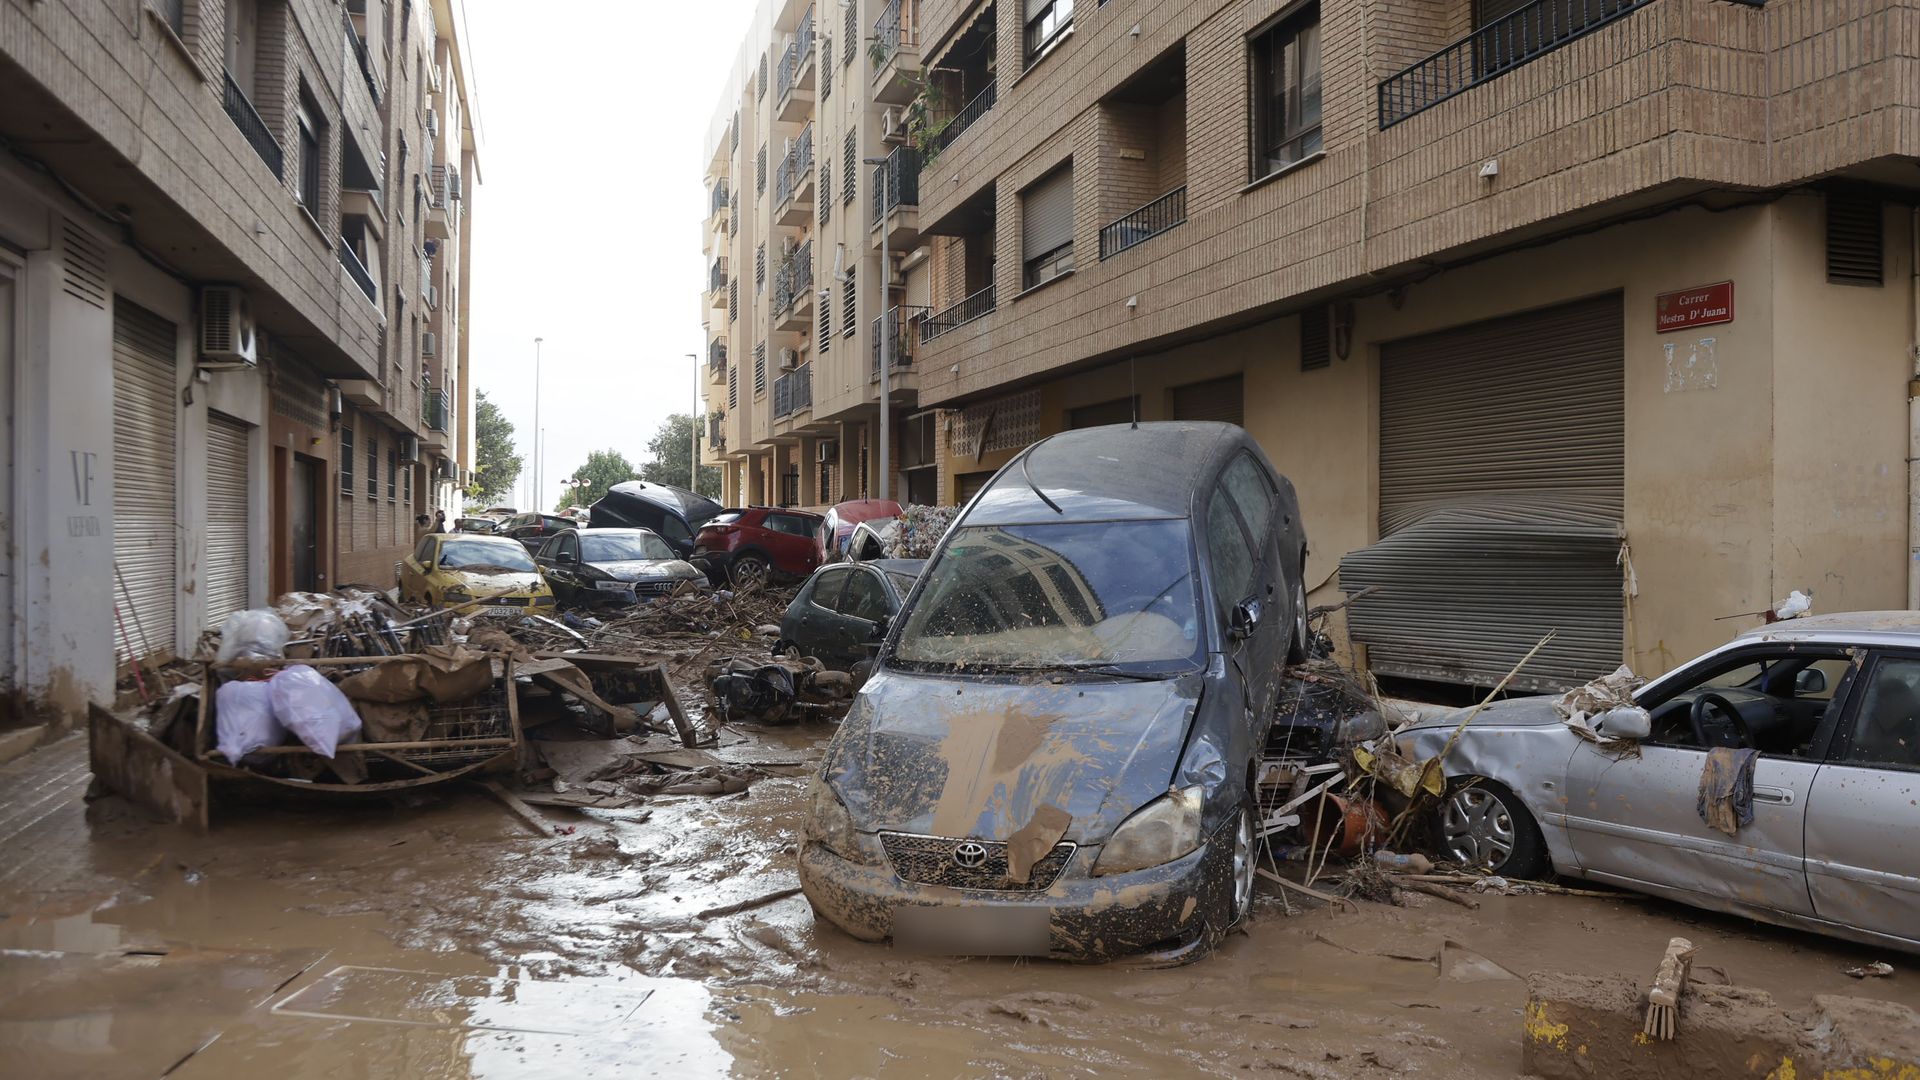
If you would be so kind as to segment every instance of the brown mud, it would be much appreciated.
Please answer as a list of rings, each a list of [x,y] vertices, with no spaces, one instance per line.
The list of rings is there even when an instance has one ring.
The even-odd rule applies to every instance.
[[[1669,937],[1682,933],[1700,946],[1696,964],[1801,1012],[1820,994],[1868,995],[1920,1006],[1920,966],[1909,959],[1655,901],[1555,896],[1482,896],[1477,911],[1415,895],[1403,907],[1361,902],[1357,913],[1285,907],[1266,883],[1250,926],[1209,959],[1180,968],[925,958],[854,940],[814,918],[798,895],[703,920],[698,915],[793,888],[806,777],[772,775],[738,796],[659,796],[630,811],[545,811],[568,835],[539,838],[479,792],[347,809],[278,804],[223,809],[209,835],[151,824],[115,798],[82,807],[78,787],[27,822],[0,820],[0,1046],[9,1076],[271,1077],[896,1076],[1170,1076],[1203,1075],[1502,1077],[1519,1073],[1527,974],[1543,970],[1649,978]],[[725,733],[717,756],[794,774],[824,746],[826,727]],[[1898,974],[1863,985],[1842,970],[1885,958]],[[25,775],[0,774],[0,795],[21,789]]]

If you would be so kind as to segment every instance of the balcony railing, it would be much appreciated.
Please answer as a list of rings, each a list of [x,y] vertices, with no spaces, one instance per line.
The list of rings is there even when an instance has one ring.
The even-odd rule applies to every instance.
[[[729,205],[729,190],[727,182],[723,179],[717,182],[712,188],[710,200],[710,215],[727,209]]]
[[[782,418],[812,408],[810,363],[806,363],[776,378],[773,389],[773,414],[775,418]]]
[[[897,305],[887,308],[884,330],[881,318],[874,318],[871,351],[870,381],[878,381],[881,369],[881,346],[885,335],[890,335],[891,349],[888,359],[888,366],[895,369],[911,365],[913,359],[912,352],[911,332],[914,322],[922,318],[929,309],[918,305]]]
[[[787,276],[790,289],[789,306],[806,298],[813,285],[813,261],[812,240],[808,240],[800,246],[788,260],[784,271]]]
[[[884,163],[874,167],[872,223],[877,226],[882,222],[887,214],[902,206],[917,206],[921,159],[919,152],[910,146],[899,146],[889,153]]]
[[[380,103],[381,93],[376,74],[376,67],[367,40],[363,38],[353,24],[350,12],[343,12],[348,47],[356,61],[375,105]],[[177,7],[184,0],[176,0]]]
[[[1540,57],[1652,2],[1648,0],[1539,0],[1479,28],[1471,34],[1381,82],[1378,88],[1379,127],[1383,130],[1461,92]]]
[[[997,100],[997,81],[988,83],[984,89],[954,115],[941,130],[936,139],[936,146],[943,151],[969,127],[993,108]]]
[[[458,197],[457,192],[459,183],[457,174],[448,165],[434,165],[429,172],[429,201],[432,208],[443,210],[449,209],[450,200]]]
[[[728,282],[728,269],[726,261],[723,257],[714,261],[710,268],[709,283],[709,292],[715,292],[725,288]]]
[[[724,450],[726,446],[726,440],[724,428],[724,416],[710,415],[708,419],[708,446],[714,450]]]
[[[430,389],[423,396],[423,421],[430,430],[446,433],[450,430],[448,425],[449,421],[448,394],[444,389]]]
[[[1103,260],[1183,223],[1186,219],[1186,189],[1184,185],[1102,227],[1099,237],[1099,258]]]
[[[724,371],[727,363],[727,347],[725,343],[717,340],[710,343],[708,362],[710,371],[717,373]]]
[[[980,318],[994,311],[996,306],[994,286],[990,285],[952,306],[929,317],[921,323],[921,343],[929,342],[962,325]]]
[[[223,71],[224,83],[224,107],[226,112],[272,172],[276,178],[284,180],[284,153],[279,143],[230,73]]]
[[[772,309],[776,312],[784,312],[792,306],[793,296],[793,285],[790,264],[779,267],[774,276],[772,299]]]
[[[813,140],[813,128],[810,122],[796,139],[794,145],[782,161],[776,174],[775,193],[776,206],[783,205],[790,200],[803,181],[810,176],[814,165]]]
[[[874,68],[877,73],[885,68],[904,45],[913,48],[916,44],[907,5],[901,0],[890,0],[875,23],[873,39],[876,51]]]
[[[810,7],[803,16],[794,38],[785,51],[776,73],[776,92],[779,99],[784,100],[792,89],[799,72],[810,57],[815,43],[814,14]]]
[[[344,237],[338,240],[337,250],[340,263],[347,271],[349,276],[372,303],[379,304],[379,290],[372,276]]]

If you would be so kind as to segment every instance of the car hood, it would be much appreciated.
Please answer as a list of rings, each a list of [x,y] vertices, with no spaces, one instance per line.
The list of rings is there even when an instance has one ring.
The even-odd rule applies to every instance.
[[[459,584],[473,592],[476,596],[497,593],[503,591],[525,592],[538,589],[544,581],[537,572],[475,573],[448,569],[445,574]]]
[[[867,682],[829,752],[824,775],[847,806],[856,827],[865,831],[892,830],[936,836],[1007,840],[1048,803],[1072,815],[1065,838],[1080,843],[1102,843],[1128,814],[1169,789],[1198,699],[1198,677],[1162,681],[1076,680],[1061,684],[989,681],[883,672]]]
[[[1470,727],[1475,729],[1493,727],[1531,727],[1563,723],[1564,719],[1554,706],[1557,696],[1537,695],[1507,699],[1489,703],[1474,716]],[[1468,708],[1442,714],[1408,727],[1408,731],[1440,728],[1451,729],[1458,727],[1472,710]]]
[[[665,560],[633,560],[593,563],[589,565],[607,574],[614,580],[624,582],[664,578],[675,579],[690,579],[701,575],[691,564],[679,559]]]

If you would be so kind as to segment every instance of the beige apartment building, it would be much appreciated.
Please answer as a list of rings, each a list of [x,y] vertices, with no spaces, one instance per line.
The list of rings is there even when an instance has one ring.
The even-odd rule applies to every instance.
[[[1561,687],[1625,663],[1653,675],[1718,642],[1794,588],[1813,592],[1816,611],[1911,606],[1917,594],[1913,417],[1920,189],[1920,4],[1912,0],[1191,0],[901,0],[902,48],[878,29],[882,5],[861,3],[856,82],[871,98],[828,110],[856,117],[863,157],[886,148],[889,101],[901,102],[913,198],[886,218],[906,335],[898,459],[929,460],[937,500],[963,501],[1024,445],[1070,427],[1141,419],[1226,419],[1245,425],[1299,489],[1312,547],[1305,573],[1316,604],[1362,591],[1345,626],[1380,675],[1488,686],[1550,628],[1557,635],[1519,682]],[[711,454],[756,477],[784,450],[781,428],[729,417]],[[748,127],[742,156],[716,145],[714,176],[739,177],[768,133]],[[710,323],[720,344],[757,342],[721,317]],[[828,421],[866,423],[837,398]],[[745,78],[743,116],[762,117]],[[765,53],[787,48],[776,21]]]
[[[5,386],[0,489],[0,691],[8,716],[21,711],[68,722],[114,695],[116,670],[131,656],[189,655],[205,629],[289,590],[392,581],[394,563],[413,543],[416,514],[458,504],[453,491],[471,462],[464,334],[469,207],[478,151],[456,0],[142,0],[121,4],[49,0],[0,5],[0,388]]]

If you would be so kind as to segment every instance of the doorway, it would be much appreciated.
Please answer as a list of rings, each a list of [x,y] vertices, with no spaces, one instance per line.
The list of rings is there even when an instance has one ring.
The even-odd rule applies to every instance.
[[[290,543],[291,588],[296,591],[318,591],[318,509],[316,499],[320,486],[320,461],[295,453],[292,464],[288,507],[288,518]]]
[[[13,570],[14,554],[13,522],[14,432],[15,373],[14,368],[16,281],[10,265],[0,262],[0,397],[4,397],[4,404],[0,404],[0,466],[0,530],[0,711],[8,709],[16,679],[16,663],[14,623],[14,595],[18,582]],[[7,718],[0,713],[0,722]]]

